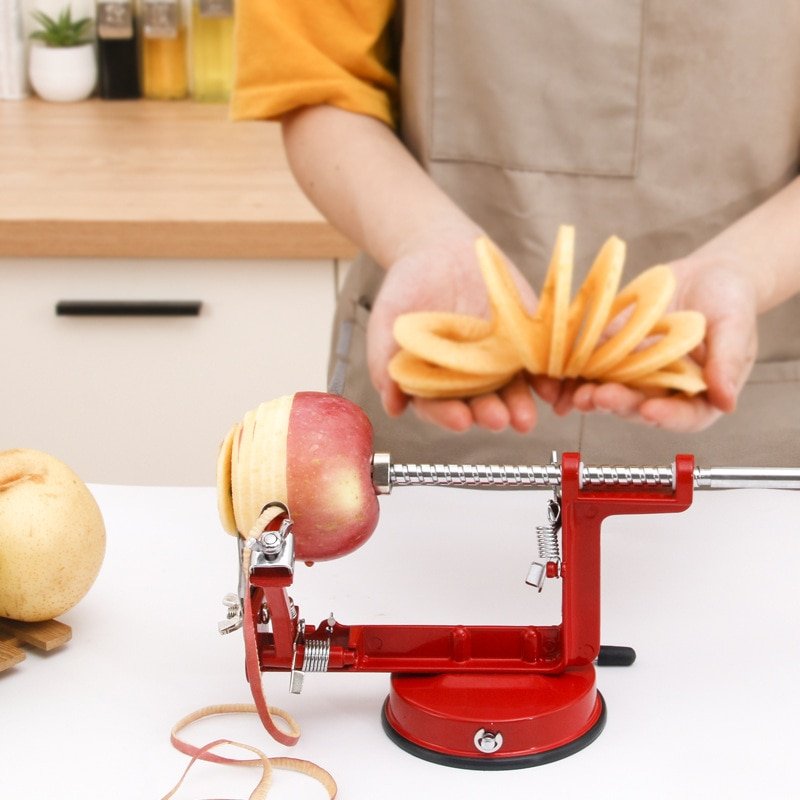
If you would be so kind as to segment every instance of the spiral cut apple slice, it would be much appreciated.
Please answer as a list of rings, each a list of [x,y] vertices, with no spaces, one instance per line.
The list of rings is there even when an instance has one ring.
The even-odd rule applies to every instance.
[[[594,351],[582,370],[582,376],[591,379],[602,379],[642,342],[653,330],[667,309],[675,287],[675,278],[667,266],[656,266],[645,271],[627,285],[614,300],[610,312],[610,320],[613,320],[624,311],[631,310],[621,329]]]
[[[455,371],[461,371],[464,363],[469,363],[471,375],[495,376],[499,373],[515,373],[522,366],[508,339],[500,334],[494,322],[470,316],[440,312],[417,312],[401,315],[394,324],[394,337],[406,352],[418,358]]]
[[[661,335],[653,344],[633,351],[615,367],[604,375],[604,381],[627,383],[643,378],[671,364],[701,343],[705,332],[705,321],[701,313],[691,311],[680,311],[665,315],[650,331],[649,337]]]
[[[390,376],[406,394],[426,398],[436,398],[441,399],[473,396],[497,390],[509,382],[518,369],[497,375],[482,375],[457,371],[423,360],[408,352],[401,350],[391,360],[388,368]]]
[[[288,491],[286,484],[286,434],[292,397],[283,397],[248,412],[242,421],[231,428],[221,445],[217,461],[217,488],[218,510],[223,529],[234,535],[247,535],[265,504],[272,501],[287,503]]]
[[[233,442],[238,433],[239,426],[237,422],[229,431],[221,443],[217,460],[216,476],[217,498],[218,511],[223,529],[233,535],[238,535],[233,507],[232,486],[232,478],[231,474],[232,464]]]
[[[571,347],[569,359],[564,370],[564,377],[574,378],[581,375],[584,367],[594,351],[607,324],[612,305],[620,282],[624,265],[626,249],[625,243],[616,237],[610,237],[602,247],[587,276],[570,306],[567,337]]]
[[[390,362],[389,374],[406,394],[424,397],[468,397],[502,388],[520,369],[534,375],[620,382],[633,386],[679,391],[691,395],[705,390],[701,368],[684,357],[704,339],[706,322],[699,312],[682,311],[664,316],[675,291],[675,280],[670,268],[660,265],[646,270],[617,293],[625,260],[625,243],[611,236],[601,248],[584,282],[570,303],[574,248],[574,228],[561,225],[535,314],[527,312],[503,254],[486,236],[476,240],[476,252],[493,313],[490,320],[440,312],[427,312],[400,316],[395,323],[395,336],[401,349]]]
[[[532,374],[540,374],[547,368],[550,332],[546,319],[528,314],[520,297],[519,292],[508,270],[508,266],[502,253],[487,237],[481,237],[475,242],[479,264],[489,297],[498,330],[511,342],[519,359],[519,364]],[[472,365],[467,361],[456,368],[466,372],[471,371]]]
[[[688,358],[681,358],[673,363],[639,378],[628,381],[628,386],[645,389],[651,388],[676,390],[690,396],[698,394],[707,388],[703,379],[702,368],[694,361]]]
[[[548,346],[548,354],[545,371],[548,376],[558,378],[563,376],[567,353],[568,318],[574,257],[574,228],[570,226],[560,226],[551,260],[541,293],[536,318],[549,333]]]

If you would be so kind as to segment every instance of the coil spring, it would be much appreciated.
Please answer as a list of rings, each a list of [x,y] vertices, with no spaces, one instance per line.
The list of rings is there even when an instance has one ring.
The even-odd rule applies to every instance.
[[[546,561],[560,561],[560,548],[558,540],[558,533],[561,527],[560,508],[560,504],[555,500],[548,501],[548,524],[542,525],[536,527],[538,550],[540,558]]]
[[[304,656],[302,672],[327,672],[330,653],[330,639],[321,640],[309,639],[305,642]]]
[[[560,560],[560,550],[558,540],[558,527],[551,525],[536,526],[539,557],[545,561]]]

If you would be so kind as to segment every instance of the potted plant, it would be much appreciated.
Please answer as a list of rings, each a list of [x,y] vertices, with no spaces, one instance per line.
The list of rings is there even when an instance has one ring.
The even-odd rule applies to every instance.
[[[85,99],[93,92],[97,79],[97,68],[92,35],[92,21],[89,17],[73,20],[71,9],[68,5],[54,18],[39,10],[33,12],[33,17],[40,27],[29,35],[32,41],[29,62],[29,78],[34,91],[44,100],[60,102],[70,102]]]

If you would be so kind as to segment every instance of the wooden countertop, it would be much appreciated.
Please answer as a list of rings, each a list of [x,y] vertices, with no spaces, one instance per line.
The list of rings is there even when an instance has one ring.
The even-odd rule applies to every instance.
[[[4,190],[0,193],[0,256],[27,257],[251,258],[351,258],[355,247],[324,220],[301,192],[289,170],[276,122],[230,122],[225,105],[181,102],[87,100],[80,103],[60,104],[33,100],[0,102],[0,173]]]

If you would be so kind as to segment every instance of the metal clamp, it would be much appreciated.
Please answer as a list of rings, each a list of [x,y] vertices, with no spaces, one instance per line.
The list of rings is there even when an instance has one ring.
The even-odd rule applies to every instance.
[[[250,565],[250,572],[258,568],[283,568],[293,575],[295,560],[294,537],[292,530],[293,520],[288,517],[282,521],[278,530],[265,531],[257,538],[248,539],[245,546],[251,550]]]
[[[247,583],[242,567],[244,541],[241,536],[237,536],[237,560],[238,594],[230,593],[226,594],[223,599],[223,605],[227,608],[226,619],[218,623],[218,631],[222,636],[231,633],[241,628],[243,624],[244,608],[244,599]]]

